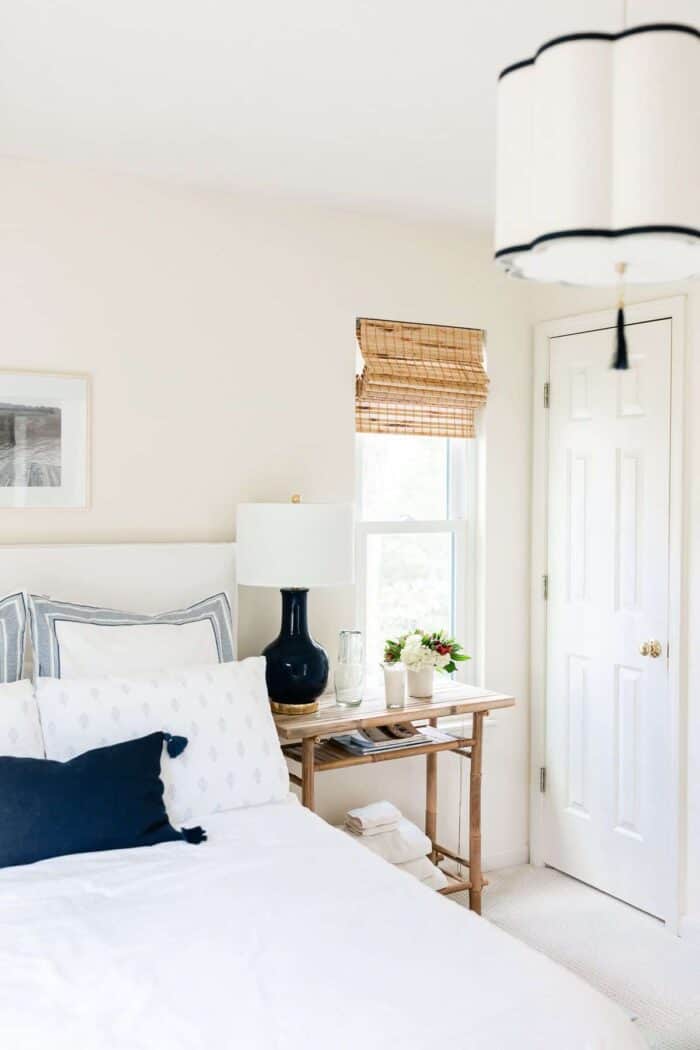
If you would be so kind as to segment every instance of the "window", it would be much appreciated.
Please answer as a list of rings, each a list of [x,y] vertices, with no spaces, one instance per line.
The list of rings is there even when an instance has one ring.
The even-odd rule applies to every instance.
[[[474,441],[423,436],[358,433],[358,509],[357,566],[358,620],[365,634],[366,660],[371,678],[376,680],[385,640],[417,627],[448,630],[468,647],[467,556],[473,537],[467,513],[473,489]]]

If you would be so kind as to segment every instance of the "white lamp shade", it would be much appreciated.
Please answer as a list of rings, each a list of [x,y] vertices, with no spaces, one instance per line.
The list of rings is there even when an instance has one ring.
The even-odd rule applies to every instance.
[[[530,279],[588,285],[614,284],[620,279],[616,266],[625,263],[625,283],[676,281],[700,273],[700,195],[697,178],[700,167],[700,32],[692,27],[660,24],[634,27],[617,34],[579,33],[547,42],[533,58],[504,69],[499,81],[497,208],[495,236],[496,260],[511,274]]]
[[[354,520],[352,504],[311,504],[291,503],[246,503],[238,505],[237,526],[237,581],[244,585],[281,588],[304,588],[347,585],[354,580]]]

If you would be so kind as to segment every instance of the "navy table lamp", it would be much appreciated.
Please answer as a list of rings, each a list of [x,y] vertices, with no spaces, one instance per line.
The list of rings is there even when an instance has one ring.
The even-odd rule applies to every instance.
[[[324,691],[328,682],[329,664],[327,652],[310,636],[307,617],[307,596],[310,587],[344,586],[352,583],[354,576],[354,522],[352,504],[306,504],[296,495],[287,503],[246,503],[238,505],[237,526],[237,578],[240,585],[279,588],[282,596],[282,619],[279,636],[262,651],[267,663],[266,671],[268,692],[273,710],[285,714],[307,714],[317,710],[319,697]]]

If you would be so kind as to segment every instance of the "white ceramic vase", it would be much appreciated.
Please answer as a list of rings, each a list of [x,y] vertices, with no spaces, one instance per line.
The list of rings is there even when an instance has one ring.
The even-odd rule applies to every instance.
[[[407,669],[407,683],[409,696],[421,699],[433,698],[434,669],[431,666],[418,670]]]

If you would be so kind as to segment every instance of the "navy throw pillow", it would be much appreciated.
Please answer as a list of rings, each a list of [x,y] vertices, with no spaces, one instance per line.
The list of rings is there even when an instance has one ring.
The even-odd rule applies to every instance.
[[[46,759],[0,757],[0,868],[25,864],[61,855],[144,846],[181,839],[197,844],[207,837],[202,828],[176,830],[170,825],[163,800],[163,784],[160,778],[162,748],[164,741],[172,758],[181,753],[188,742],[185,738],[157,732],[142,738],[92,750],[64,763]]]

